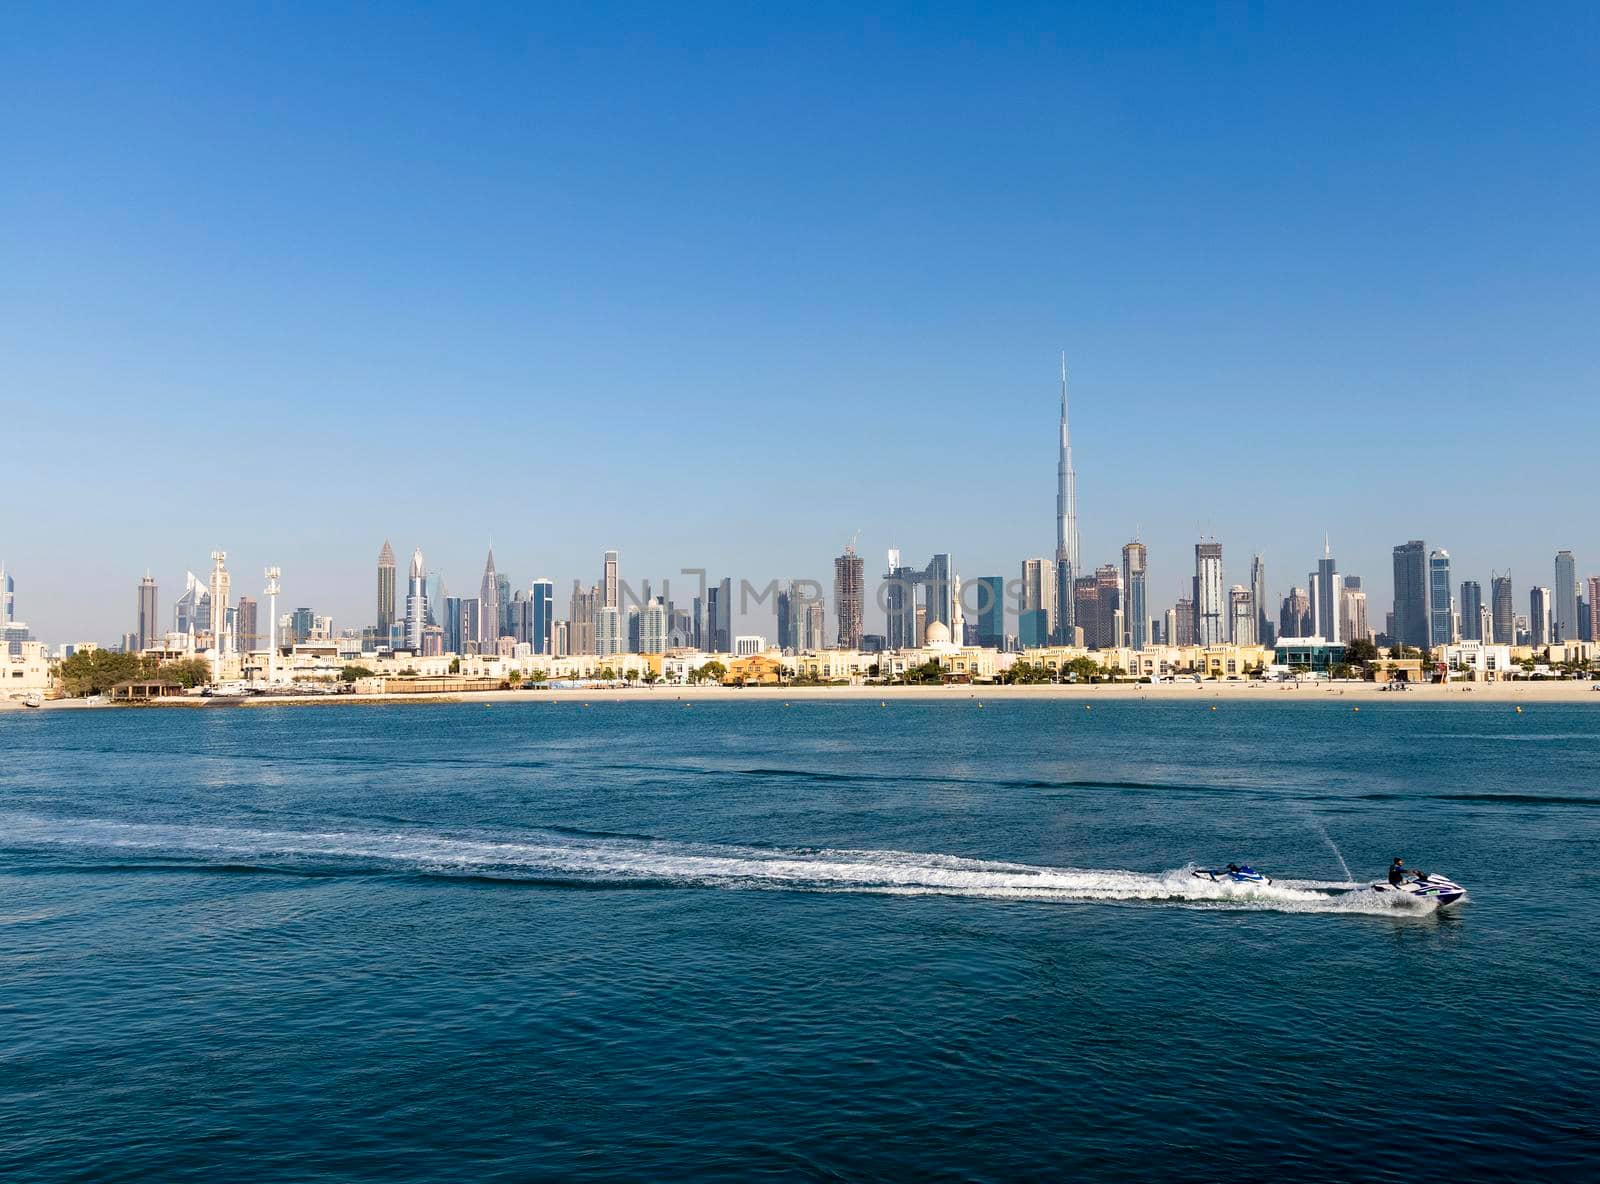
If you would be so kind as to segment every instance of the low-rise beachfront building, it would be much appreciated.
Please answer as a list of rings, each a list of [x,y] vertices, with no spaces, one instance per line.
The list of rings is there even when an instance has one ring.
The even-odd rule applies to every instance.
[[[785,656],[785,665],[792,675],[809,680],[827,683],[857,683],[874,676],[874,670],[881,673],[882,663],[889,654],[870,654],[851,649],[826,649],[818,651]]]
[[[1469,681],[1489,682],[1508,679],[1519,669],[1512,657],[1512,646],[1468,640],[1442,647],[1441,659],[1452,674],[1464,674]]]
[[[55,692],[54,665],[43,642],[29,640],[12,643],[0,651],[0,684],[0,696],[18,701],[52,696]]]
[[[1292,670],[1328,675],[1335,666],[1344,664],[1347,660],[1347,647],[1341,643],[1331,642],[1320,636],[1298,638],[1279,638],[1272,651],[1274,664]]]

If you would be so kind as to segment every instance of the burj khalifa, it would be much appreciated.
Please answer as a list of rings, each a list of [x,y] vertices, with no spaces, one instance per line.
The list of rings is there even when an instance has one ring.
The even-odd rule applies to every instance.
[[[1056,644],[1071,644],[1074,623],[1073,580],[1079,569],[1079,549],[1076,492],[1076,475],[1073,465],[1068,416],[1066,361],[1064,351],[1061,357],[1060,435],[1058,469],[1056,570]]]

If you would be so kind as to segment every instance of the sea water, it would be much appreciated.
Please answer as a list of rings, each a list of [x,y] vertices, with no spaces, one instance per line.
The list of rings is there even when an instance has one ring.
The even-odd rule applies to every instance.
[[[0,716],[0,1180],[522,1180],[536,1178],[1144,1179],[1276,1173],[1361,1180],[1587,1175],[1600,1148],[1595,916],[1600,905],[1600,709],[1572,706],[1267,704],[1028,701],[681,702],[667,692],[646,703],[532,695],[518,703],[361,707],[11,712]],[[1394,855],[1465,884],[1468,901],[1445,911],[1370,890]],[[1271,885],[1215,884],[1191,871],[1234,861],[1264,869]]]

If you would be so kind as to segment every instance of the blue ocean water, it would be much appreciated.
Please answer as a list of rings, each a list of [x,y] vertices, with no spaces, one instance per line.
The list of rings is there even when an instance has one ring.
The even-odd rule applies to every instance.
[[[1297,1178],[1367,1180],[1590,1176],[1600,1149],[1600,989],[1594,956],[1600,884],[1600,709],[1574,706],[1257,704],[1029,701],[636,703],[533,698],[518,704],[6,713],[0,716],[0,1178],[9,1181],[723,1179]],[[1400,907],[1360,888],[1396,855],[1465,883],[1470,900],[1448,911]],[[1211,885],[1188,868],[1232,859],[1264,867],[1278,882],[1259,891]]]

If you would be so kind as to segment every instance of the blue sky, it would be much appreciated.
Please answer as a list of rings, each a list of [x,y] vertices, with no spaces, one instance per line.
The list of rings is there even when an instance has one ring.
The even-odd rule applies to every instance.
[[[1231,581],[1263,550],[1275,594],[1304,581],[1326,533],[1383,607],[1393,544],[1418,536],[1453,551],[1459,577],[1512,567],[1521,604],[1563,546],[1600,573],[1595,478],[1600,173],[1600,12],[1593,5],[1097,6],[591,6],[286,4],[251,12],[216,5],[14,6],[0,20],[0,425],[10,489],[0,516],[0,554],[18,581],[19,613],[50,641],[114,637],[131,626],[138,576],[154,571],[166,605],[214,547],[230,551],[237,591],[256,591],[264,563],[283,566],[286,598],[358,626],[371,617],[372,563],[385,536],[403,557],[417,544],[455,588],[474,587],[489,543],[512,578],[596,579],[603,548],[618,547],[629,578],[698,566],[742,578],[822,574],[855,532],[873,571],[887,548],[952,552],[963,575],[1006,573],[1053,547],[1056,353],[1070,354],[1084,562],[1110,561],[1136,528],[1151,548],[1153,609],[1178,595],[1200,531],[1222,541]]]

